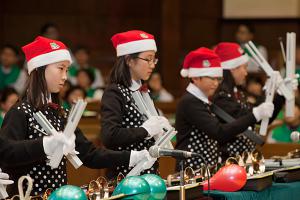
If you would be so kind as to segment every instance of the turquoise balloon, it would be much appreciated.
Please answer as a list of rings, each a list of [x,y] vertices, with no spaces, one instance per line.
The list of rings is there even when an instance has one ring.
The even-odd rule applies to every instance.
[[[150,198],[147,200],[163,200],[165,197],[167,192],[167,188],[165,183],[163,179],[159,176],[154,174],[145,174],[141,176],[141,177],[147,181],[150,186]]]
[[[148,200],[148,199],[150,196],[150,187],[148,183],[142,178],[138,176],[129,176],[131,177],[127,177],[121,181],[115,189],[112,195],[124,194],[127,196],[122,198],[122,199],[127,200],[127,199],[134,200]]]
[[[79,187],[71,185],[66,185],[57,189],[53,192],[51,194],[48,199],[49,200],[87,200],[87,197],[84,191]]]

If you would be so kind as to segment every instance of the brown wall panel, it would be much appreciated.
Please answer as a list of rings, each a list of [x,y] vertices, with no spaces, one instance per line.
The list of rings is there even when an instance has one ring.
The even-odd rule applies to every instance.
[[[50,21],[57,23],[59,25],[62,38],[71,48],[81,44],[88,46],[91,50],[91,64],[101,69],[105,75],[107,75],[113,63],[115,52],[111,44],[110,38],[114,33],[134,29],[142,29],[155,35],[158,45],[158,50],[159,64],[157,68],[161,72],[166,88],[177,96],[181,95],[187,83],[180,77],[179,72],[181,68],[184,57],[188,52],[199,47],[204,46],[210,47],[215,44],[221,41],[235,41],[234,34],[237,26],[242,20],[238,20],[222,19],[222,0],[190,0],[186,1],[176,0],[142,0],[130,0],[126,1],[122,0],[91,0],[87,1],[75,0],[60,1],[56,0],[50,1],[30,0],[26,1],[8,0],[1,0],[0,5],[0,45],[7,43],[12,43],[16,45],[21,46],[32,40],[39,32],[41,25]],[[299,19],[253,19],[252,21],[256,29],[255,41],[266,46],[269,52],[270,60],[277,59],[278,55],[279,47],[277,40],[279,36],[285,37],[286,31],[295,31],[299,34]]]

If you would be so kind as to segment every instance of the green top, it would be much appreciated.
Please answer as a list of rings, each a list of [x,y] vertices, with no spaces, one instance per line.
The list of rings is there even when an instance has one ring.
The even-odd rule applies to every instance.
[[[63,100],[62,106],[64,109],[69,110],[71,109],[71,106],[68,102],[64,101]]]
[[[86,96],[90,98],[93,98],[94,94],[96,90],[97,89],[89,88],[86,92]]]
[[[291,129],[285,124],[282,125],[274,129],[272,134],[272,138],[275,140],[279,142],[293,142],[290,137],[290,135],[293,131],[297,131],[300,132],[300,125],[294,129]],[[300,144],[300,141],[299,142]]]
[[[1,65],[0,70],[0,89],[2,89],[16,82],[20,74],[21,70],[17,65],[13,65],[11,66],[11,70],[8,74],[3,71],[3,67]]]

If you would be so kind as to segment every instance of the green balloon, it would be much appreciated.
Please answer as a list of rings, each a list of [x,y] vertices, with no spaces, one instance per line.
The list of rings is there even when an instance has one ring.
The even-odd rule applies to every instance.
[[[87,200],[87,197],[84,191],[79,187],[71,185],[66,185],[57,189],[53,192],[51,194],[48,199],[49,200]]]
[[[160,176],[153,174],[145,174],[141,176],[141,177],[147,181],[150,186],[150,198],[147,200],[162,200],[165,198],[167,191],[166,185],[164,181]]]
[[[145,180],[138,176],[131,176],[122,180],[115,189],[112,195],[124,194],[127,196],[122,198],[122,199],[127,200],[127,199],[136,200],[148,200],[148,199],[150,196],[150,188],[149,184]]]

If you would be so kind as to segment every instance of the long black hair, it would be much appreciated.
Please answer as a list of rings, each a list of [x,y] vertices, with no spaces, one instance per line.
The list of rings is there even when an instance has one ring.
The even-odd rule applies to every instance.
[[[219,91],[225,91],[229,93],[233,93],[234,87],[236,87],[236,85],[233,77],[230,71],[231,70],[223,70],[223,80],[219,87],[217,93],[216,91],[216,95]]]
[[[46,66],[42,66],[37,68],[31,72],[28,78],[27,82],[26,91],[23,95],[22,99],[25,99],[26,101],[37,109],[42,110],[43,108],[44,110],[47,105],[47,98],[51,95],[52,102],[58,104],[60,104],[58,93],[54,93],[50,94],[47,87],[47,81],[46,83],[45,72]]]
[[[138,57],[139,53],[134,53],[136,54],[131,54],[123,56],[117,57],[117,58],[116,62],[115,62],[110,74],[110,83],[120,84],[125,86],[126,87],[130,87],[132,83],[132,80],[129,68],[128,63],[130,60],[130,59],[134,59]]]

